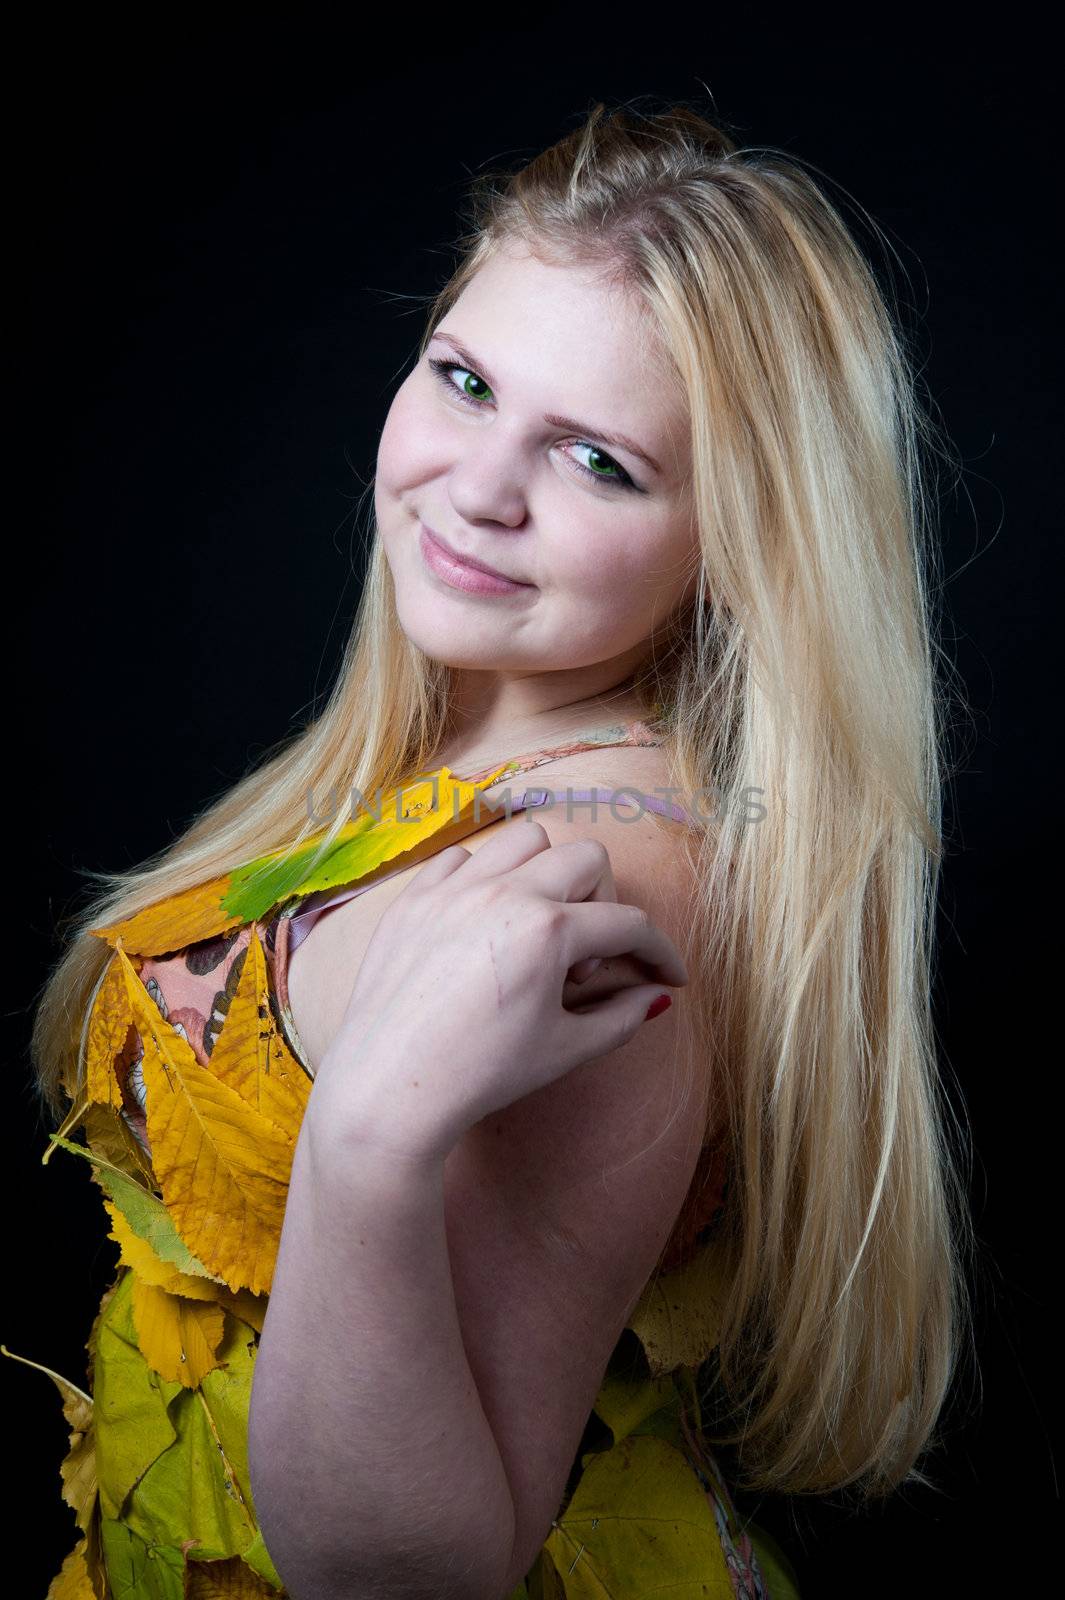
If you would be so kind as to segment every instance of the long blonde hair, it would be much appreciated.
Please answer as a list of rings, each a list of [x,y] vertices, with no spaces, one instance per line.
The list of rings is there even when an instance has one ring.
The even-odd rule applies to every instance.
[[[909,359],[869,266],[825,192],[790,156],[746,148],[684,104],[649,113],[595,105],[583,124],[517,172],[476,178],[459,266],[432,304],[422,344],[493,250],[514,241],[561,261],[604,267],[648,311],[690,404],[693,496],[702,562],[697,601],[669,621],[636,688],[663,723],[678,785],[721,797],[716,826],[699,836],[692,942],[709,1001],[700,1039],[711,1116],[732,1160],[725,1229],[731,1284],[719,1346],[720,1370],[745,1486],[819,1494],[847,1485],[870,1497],[914,1478],[942,1411],[968,1322],[965,1270],[971,1237],[949,1105],[939,1080],[930,1005],[931,942],[940,857],[945,724],[929,595],[936,557],[920,450],[938,437],[918,405]],[[86,932],[315,832],[307,795],[375,791],[423,770],[452,725],[453,673],[412,646],[399,625],[389,570],[374,526],[363,595],[336,683],[323,712],[206,808],[183,836],[136,870],[92,875],[107,887],[70,922],[67,947],[41,994],[32,1043],[40,1094],[57,1117],[75,1090],[84,1020],[110,950]],[[761,790],[766,815],[754,826],[742,796]]]

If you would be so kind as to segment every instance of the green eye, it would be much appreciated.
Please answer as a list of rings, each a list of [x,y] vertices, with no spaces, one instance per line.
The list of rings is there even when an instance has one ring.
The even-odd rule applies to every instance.
[[[457,362],[441,358],[429,358],[428,364],[447,392],[462,403],[475,408],[483,409],[486,403],[484,395],[471,394],[468,384],[479,384],[491,396],[492,390],[479,375]],[[585,466],[579,462],[575,462],[578,471],[588,478],[597,482],[634,490],[638,487],[624,469],[604,451],[587,441],[577,441],[575,447],[588,450],[602,462],[607,463],[611,471],[607,472]],[[461,386],[452,381],[452,373],[466,374]]]

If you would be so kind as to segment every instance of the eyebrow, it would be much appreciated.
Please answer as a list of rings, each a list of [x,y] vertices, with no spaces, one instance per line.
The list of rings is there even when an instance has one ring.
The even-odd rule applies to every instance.
[[[663,469],[656,460],[626,435],[601,429],[590,424],[556,414],[545,414],[543,420],[551,426],[589,436],[607,445],[622,448],[638,458],[660,475]],[[445,339],[453,348],[463,363],[483,377],[493,389],[497,387],[495,380],[486,366],[448,330],[436,329],[431,337]]]

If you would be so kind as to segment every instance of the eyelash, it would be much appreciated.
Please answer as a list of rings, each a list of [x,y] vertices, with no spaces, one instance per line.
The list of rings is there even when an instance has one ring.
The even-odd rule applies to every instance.
[[[459,362],[441,358],[429,358],[428,364],[441,384],[462,403],[479,409],[483,407],[483,403],[464,393],[450,382],[450,373],[457,370],[468,372],[473,376],[480,377],[477,373]],[[622,466],[604,451],[590,441],[581,440],[575,442],[598,453],[613,465],[622,476],[618,478],[605,476],[584,466],[579,462],[573,462],[578,471],[599,485],[636,490],[637,486]]]

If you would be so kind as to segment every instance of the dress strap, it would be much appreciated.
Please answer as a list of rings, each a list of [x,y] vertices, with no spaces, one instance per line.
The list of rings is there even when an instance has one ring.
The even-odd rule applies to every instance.
[[[501,782],[515,774],[528,772],[551,761],[589,749],[622,746],[658,747],[664,739],[646,720],[639,719],[627,724],[621,723],[606,724],[582,730],[564,743],[517,757],[508,763],[497,780]],[[477,782],[496,770],[495,765],[488,765],[464,777],[465,782]]]
[[[297,1035],[288,1005],[287,988],[287,962],[322,913],[369,890],[406,869],[409,864],[401,859],[389,872],[376,874],[372,882],[320,890],[283,907],[276,915],[278,989],[291,1036]],[[460,780],[472,784],[497,772],[496,783],[503,783],[516,774],[522,774],[555,759],[587,749],[617,746],[657,746],[663,739],[645,720],[608,724],[583,730],[565,743],[515,758],[502,769],[494,763]],[[594,816],[596,804],[609,805],[616,794],[624,794],[620,804],[631,806],[641,804],[620,791],[609,789],[568,790],[569,801],[592,806]],[[504,808],[505,815],[547,803],[554,798],[550,790],[529,788],[512,797]],[[691,823],[692,819],[680,807],[645,796],[641,805],[679,822]]]

